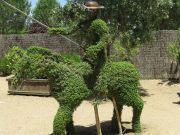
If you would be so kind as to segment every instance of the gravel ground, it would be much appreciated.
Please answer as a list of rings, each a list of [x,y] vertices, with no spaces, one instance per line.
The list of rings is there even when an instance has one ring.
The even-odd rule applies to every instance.
[[[53,98],[49,97],[20,96],[7,95],[7,91],[8,87],[7,86],[6,78],[0,76],[0,135],[51,135],[52,131],[53,118],[58,108],[58,104]],[[141,119],[142,123],[143,131],[142,135],[180,135],[180,107],[178,93],[180,93],[180,84],[173,84],[160,80],[141,80],[142,91],[145,95],[143,98],[145,104]],[[93,109],[92,105],[88,102],[84,101],[81,106],[77,108],[76,112],[74,114],[74,122],[76,129],[77,135],[96,135],[95,121]],[[112,116],[112,112],[113,108],[111,102],[107,102],[100,105],[99,108],[100,119],[102,124],[103,135],[108,135],[110,120]],[[126,135],[133,135],[131,128],[132,108],[124,107],[122,119],[123,125],[127,130],[125,132]]]

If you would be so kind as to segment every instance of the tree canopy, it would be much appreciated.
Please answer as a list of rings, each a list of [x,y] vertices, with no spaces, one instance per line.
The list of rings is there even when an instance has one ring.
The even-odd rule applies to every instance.
[[[26,21],[27,17],[22,15],[22,14],[15,10],[11,8],[2,2],[0,2],[0,33],[3,34],[15,33],[19,33],[25,28],[27,20]],[[6,1],[13,5],[27,14],[31,13],[30,12],[30,7],[31,5],[28,0],[18,0],[18,2],[15,0],[8,0]]]
[[[39,0],[34,10],[33,11],[33,17],[36,19],[49,26],[55,26],[57,23],[58,14],[61,7],[57,0]]]

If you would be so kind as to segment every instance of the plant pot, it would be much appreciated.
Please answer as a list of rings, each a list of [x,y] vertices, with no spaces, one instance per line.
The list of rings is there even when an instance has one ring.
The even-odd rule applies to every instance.
[[[23,82],[16,88],[13,87],[12,82],[13,77],[11,76],[5,80],[9,81],[8,82],[8,93],[11,94],[24,95],[28,95],[43,96],[50,96],[51,90],[50,92],[50,87],[48,79],[31,79],[23,80]]]

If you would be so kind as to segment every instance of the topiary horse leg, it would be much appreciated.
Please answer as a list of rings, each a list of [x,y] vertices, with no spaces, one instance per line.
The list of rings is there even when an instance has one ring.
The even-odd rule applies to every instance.
[[[113,133],[118,133],[119,131],[119,129],[116,115],[115,108],[113,111],[113,115],[111,123],[111,129]],[[121,122],[121,118],[123,107],[123,105],[117,103],[117,107],[119,112],[120,120]]]
[[[73,119],[71,119],[71,121],[66,124],[66,127],[67,135],[74,135],[75,134],[75,130],[73,122]],[[72,118],[72,117],[71,116],[71,118]]]
[[[141,132],[140,118],[144,104],[143,100],[139,97],[137,97],[139,98],[134,101],[133,110],[133,115],[132,124],[134,125],[132,125],[134,132],[139,133]]]
[[[59,108],[54,120],[53,127],[53,135],[74,135],[70,133],[73,126],[72,121],[72,114],[73,112],[67,107],[61,107]]]

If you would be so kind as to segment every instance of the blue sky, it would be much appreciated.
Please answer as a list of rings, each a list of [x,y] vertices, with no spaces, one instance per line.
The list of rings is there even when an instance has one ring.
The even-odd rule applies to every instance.
[[[39,0],[28,0],[31,2],[32,6],[32,8],[34,8],[36,4],[36,2]],[[57,0],[60,2],[61,6],[63,6],[66,2],[66,0]]]

